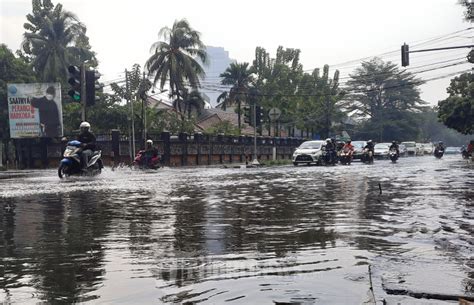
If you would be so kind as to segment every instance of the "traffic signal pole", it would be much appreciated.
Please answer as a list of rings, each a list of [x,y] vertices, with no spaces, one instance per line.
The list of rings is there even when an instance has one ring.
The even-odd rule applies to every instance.
[[[257,157],[257,119],[256,121],[257,116],[256,109],[256,102],[255,102],[253,103],[252,104],[253,112],[252,117],[254,129],[254,144],[253,159],[252,164],[255,165],[259,165],[259,163]]]
[[[83,122],[86,121],[86,75],[85,64],[84,61],[81,65],[81,119]]]

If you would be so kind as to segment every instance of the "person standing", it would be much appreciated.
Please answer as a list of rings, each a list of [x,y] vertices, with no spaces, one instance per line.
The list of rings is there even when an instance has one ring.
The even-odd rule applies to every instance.
[[[58,107],[54,99],[56,95],[55,88],[51,86],[47,88],[45,96],[38,98],[32,98],[31,102],[31,106],[38,109],[41,129],[41,135],[44,137],[59,137],[61,134],[61,128]]]

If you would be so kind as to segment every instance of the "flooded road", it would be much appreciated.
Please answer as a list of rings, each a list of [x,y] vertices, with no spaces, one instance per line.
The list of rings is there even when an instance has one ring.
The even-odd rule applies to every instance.
[[[458,296],[474,297],[474,167],[457,156],[445,156],[441,161],[429,156],[402,159],[396,164],[379,160],[373,165],[354,164],[350,166],[322,167],[299,167],[287,166],[257,169],[191,168],[184,169],[167,168],[154,172],[140,172],[123,169],[112,171],[108,169],[99,177],[92,179],[72,178],[60,182],[55,171],[35,171],[12,176],[0,176],[0,221],[1,244],[0,301],[22,304],[38,303],[163,304],[363,304],[373,298],[379,304],[452,304],[458,301],[409,297],[420,295],[452,299]],[[369,290],[372,282],[373,294]]]

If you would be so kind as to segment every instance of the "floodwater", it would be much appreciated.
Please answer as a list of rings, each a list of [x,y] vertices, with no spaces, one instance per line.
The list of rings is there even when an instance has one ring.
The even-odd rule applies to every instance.
[[[0,301],[19,304],[44,303],[139,304],[345,304],[447,304],[457,304],[457,296],[474,297],[474,167],[456,155],[437,160],[432,156],[404,158],[394,165],[387,161],[377,161],[373,166],[354,163],[350,166],[323,167],[289,166],[255,169],[225,168],[167,168],[152,172],[141,172],[127,169],[107,170],[94,179],[72,178],[60,181],[54,170],[26,172],[0,176],[0,256]]]

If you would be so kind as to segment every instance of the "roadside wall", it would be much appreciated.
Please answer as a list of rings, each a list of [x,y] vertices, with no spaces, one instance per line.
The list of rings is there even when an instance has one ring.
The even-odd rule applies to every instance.
[[[153,141],[161,156],[163,164],[169,166],[190,166],[241,163],[252,160],[253,156],[254,138],[250,136],[232,136],[195,134],[191,135],[185,134],[173,135],[166,133],[148,135]],[[66,145],[67,141],[59,139],[26,139],[13,141],[15,152],[7,157],[8,168],[37,168],[56,167],[62,157],[62,153]],[[120,134],[119,130],[113,130],[110,134],[102,135],[97,135],[97,143],[102,151],[103,160],[105,165],[110,166],[122,164],[130,164],[133,159],[131,140],[125,135]],[[281,160],[289,160],[294,150],[305,140],[294,138],[257,137],[257,156],[260,161],[272,160],[274,150],[276,150],[276,159]],[[143,147],[143,140],[135,141],[136,153]],[[71,139],[75,137],[66,137]]]

